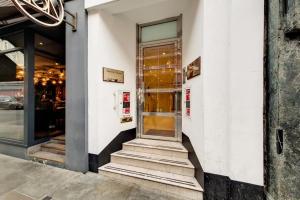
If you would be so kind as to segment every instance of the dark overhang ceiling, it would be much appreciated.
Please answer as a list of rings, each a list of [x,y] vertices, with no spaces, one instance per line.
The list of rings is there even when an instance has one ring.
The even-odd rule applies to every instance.
[[[22,15],[14,6],[14,5],[11,0],[0,0],[0,20],[4,20],[9,19],[16,17],[21,17]]]

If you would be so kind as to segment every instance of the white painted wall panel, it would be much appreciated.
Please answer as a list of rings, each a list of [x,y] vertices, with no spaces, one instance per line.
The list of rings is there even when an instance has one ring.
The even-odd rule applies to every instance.
[[[89,106],[89,153],[99,154],[121,131],[137,127],[136,126],[136,94],[136,49],[135,45],[136,37],[136,28],[135,23],[129,21],[119,16],[117,17],[103,11],[94,11],[89,13],[89,18],[88,22],[89,28],[88,38],[89,52],[88,58]],[[120,118],[118,110],[113,109],[115,100],[113,94],[121,90],[130,90],[132,102],[131,107],[131,111],[134,121],[129,123],[120,124]],[[102,67],[107,67],[125,71],[125,84],[103,82],[102,77]]]
[[[183,86],[182,105],[183,109],[182,126],[183,132],[188,135],[193,144],[195,150],[198,157],[203,166],[205,161],[204,148],[204,118],[203,95],[203,75],[194,78],[190,80]],[[203,8],[202,1],[194,0],[190,0],[188,4],[183,11],[183,22],[182,51],[182,66],[185,67],[192,62],[197,58],[202,55],[203,37]],[[188,86],[191,90],[191,116],[187,117],[185,114],[185,90]]]
[[[230,66],[229,70],[230,84],[229,88],[230,100],[230,128],[229,132],[230,136],[229,151],[230,159],[228,160],[230,168],[229,175],[232,179],[260,185],[263,185],[263,107],[263,55],[264,33],[264,2],[259,0],[246,1],[236,0],[232,0],[230,14]]]
[[[203,95],[204,107],[204,125],[205,141],[204,139],[205,157],[204,170],[211,173],[223,175],[228,175],[228,162],[229,157],[228,152],[228,143],[229,139],[228,134],[228,103],[229,99],[228,94],[229,90],[228,85],[228,64],[229,56],[228,52],[229,42],[229,9],[230,5],[228,1],[209,0],[204,2],[204,24],[203,33],[204,37],[203,58],[203,67],[204,91]]]

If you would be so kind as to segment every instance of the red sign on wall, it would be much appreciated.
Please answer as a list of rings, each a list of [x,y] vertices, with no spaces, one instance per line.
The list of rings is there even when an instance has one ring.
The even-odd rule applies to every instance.
[[[130,114],[130,92],[123,92],[123,114],[128,115]]]
[[[186,116],[190,116],[191,114],[190,99],[191,99],[190,94],[191,96],[190,92],[190,88],[188,88],[187,87],[185,96],[186,108]]]

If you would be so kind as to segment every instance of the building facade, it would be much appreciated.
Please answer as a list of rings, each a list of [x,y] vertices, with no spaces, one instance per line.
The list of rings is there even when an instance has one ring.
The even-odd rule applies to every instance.
[[[270,0],[268,4],[268,24],[267,29],[268,36],[267,71],[268,91],[267,95],[268,103],[268,121],[266,143],[266,174],[267,196],[271,199],[300,199],[300,194],[297,189],[300,185],[299,177],[300,173],[299,158],[300,147],[299,124],[299,102],[300,98],[299,91],[300,58],[299,39],[300,6],[299,1],[274,1]]]
[[[299,175],[297,137],[299,118],[297,110],[298,94],[297,72],[298,60],[298,17],[299,5],[293,1],[288,1],[284,4],[259,0],[245,1],[235,0],[227,1],[197,0],[74,0],[65,2],[65,9],[72,14],[77,13],[77,30],[73,31],[71,26],[64,24],[54,28],[44,28],[27,20],[7,0],[0,2],[0,142],[0,152],[13,156],[45,162],[72,170],[86,172],[91,171],[133,182],[168,193],[194,199],[266,199],[298,199],[295,178]],[[291,118],[286,117],[284,109],[295,111]],[[283,153],[277,155],[278,146],[284,144]],[[279,84],[281,88],[291,85],[288,90],[278,90]],[[285,95],[289,102],[276,98]],[[71,15],[66,15],[66,20],[72,21]],[[286,17],[280,15],[286,9]],[[285,141],[276,141],[277,136]],[[274,116],[281,116],[279,122]],[[296,187],[287,187],[290,183]],[[279,100],[282,107],[277,107]],[[281,68],[281,74],[276,73]]]

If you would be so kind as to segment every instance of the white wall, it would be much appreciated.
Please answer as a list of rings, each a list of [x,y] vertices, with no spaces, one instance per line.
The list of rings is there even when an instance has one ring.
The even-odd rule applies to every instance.
[[[136,87],[136,27],[135,23],[129,21],[120,16],[115,16],[100,10],[98,11],[90,11],[88,18],[88,72],[88,77],[89,97],[88,101],[89,113],[88,115],[89,119],[88,125],[89,131],[89,153],[99,154],[121,131],[137,127],[136,126],[136,94],[135,96]],[[114,110],[115,100],[113,94],[119,90],[123,90],[125,89],[131,91],[131,96],[132,102],[131,107],[131,111],[134,121],[129,123],[120,124],[120,118],[118,110]],[[102,67],[107,67],[125,71],[125,84],[103,82],[102,77]]]
[[[229,45],[229,9],[230,5],[228,1],[209,0],[205,0],[203,4],[204,5],[203,52],[203,68],[204,90],[203,94],[204,108],[204,150],[205,157],[204,168],[206,172],[228,176],[228,161],[229,157],[228,152],[229,137],[228,133],[229,119],[229,110],[228,97],[229,89],[228,76],[229,72],[228,65],[229,55],[228,51]]]
[[[204,150],[205,154],[204,171],[212,173],[225,175],[235,180],[259,185],[263,185],[263,56],[264,8],[263,1],[257,0],[250,1],[244,0],[218,1],[220,0],[204,0],[204,5],[203,74],[204,122]]]
[[[230,56],[229,69],[230,75],[229,90],[230,100],[229,105],[230,111],[229,115],[230,125],[229,133],[230,137],[229,150],[230,159],[228,160],[230,168],[229,174],[232,179],[260,185],[263,185],[263,71],[264,17],[264,2],[260,0],[243,1],[239,0],[231,0],[230,21],[230,48],[229,46]]]
[[[117,0],[85,0],[85,8],[90,8],[101,5],[109,3],[116,1]]]
[[[200,55],[202,56],[202,75],[187,81],[183,88],[191,87],[191,118],[186,117],[183,111],[183,132],[189,136],[191,140],[205,172],[228,176],[234,180],[260,185],[263,185],[263,84],[263,37],[264,7],[263,2],[258,0],[252,1],[233,0],[229,1],[210,0],[196,1],[191,0],[183,13],[183,67],[187,65]]]
[[[203,77],[202,75],[190,80],[185,84],[183,86],[182,105],[183,109],[182,124],[182,129],[183,133],[187,134],[192,142],[201,164],[203,165],[205,161],[204,148],[204,121],[203,98]],[[197,58],[203,54],[202,50],[203,46],[203,1],[194,0],[190,0],[187,6],[184,7],[183,14],[183,22],[182,51],[182,66],[184,67],[191,63]],[[191,91],[191,116],[187,117],[185,113],[185,89],[190,87]]]

